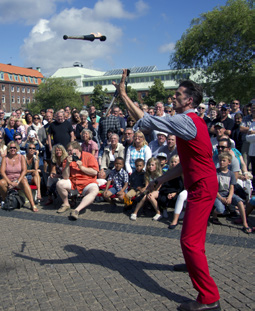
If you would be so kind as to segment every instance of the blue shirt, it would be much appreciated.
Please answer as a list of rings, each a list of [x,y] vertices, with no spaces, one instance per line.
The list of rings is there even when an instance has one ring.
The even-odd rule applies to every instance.
[[[116,169],[113,169],[110,174],[108,178],[108,180],[112,180],[113,182],[113,186],[118,192],[124,187],[125,183],[128,183],[128,174],[123,168],[119,171],[116,171]]]

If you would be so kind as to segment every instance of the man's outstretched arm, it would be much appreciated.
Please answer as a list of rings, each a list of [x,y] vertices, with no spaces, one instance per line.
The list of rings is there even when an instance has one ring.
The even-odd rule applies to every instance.
[[[144,112],[132,102],[132,101],[128,96],[125,89],[125,82],[127,75],[127,69],[123,69],[123,72],[121,80],[119,84],[113,81],[112,84],[114,85],[118,92],[121,98],[125,104],[130,114],[136,121],[140,119],[144,116]]]

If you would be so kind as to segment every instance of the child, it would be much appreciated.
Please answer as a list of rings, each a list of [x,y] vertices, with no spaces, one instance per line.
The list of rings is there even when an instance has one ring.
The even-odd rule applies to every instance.
[[[162,171],[160,163],[158,159],[154,157],[153,157],[148,160],[148,161],[146,165],[145,180],[145,188],[141,188],[141,192],[145,194],[140,201],[136,206],[134,213],[131,214],[130,219],[134,221],[137,219],[137,214],[140,209],[144,204],[146,200],[149,200],[152,204],[156,212],[156,215],[151,219],[156,220],[160,220],[162,217],[159,210],[157,200],[159,191],[155,190],[147,194],[146,189],[149,183],[155,179],[162,175]]]
[[[126,197],[124,200],[127,206],[128,205],[132,204],[132,203],[131,199],[136,196],[140,194],[142,187],[143,189],[145,185],[144,180],[144,173],[143,168],[144,170],[145,161],[141,158],[139,158],[135,160],[135,167],[136,171],[131,174],[129,181],[130,190],[127,192]]]
[[[245,209],[241,198],[234,194],[234,186],[236,182],[235,176],[233,172],[228,169],[228,167],[231,163],[232,157],[228,152],[222,152],[219,156],[219,163],[220,167],[217,170],[217,175],[219,184],[219,188],[216,199],[214,204],[215,208],[213,214],[212,223],[217,225],[221,225],[221,223],[217,217],[218,214],[222,214],[226,211],[226,206],[233,205],[238,207],[243,224],[243,231],[248,234],[252,232],[251,228],[248,226],[245,213]]]
[[[160,152],[157,156],[157,158],[160,162],[163,174],[165,174],[169,169],[169,165],[167,163],[167,156],[164,152]]]
[[[163,211],[163,216],[164,218],[168,218],[167,209],[167,207],[174,207],[175,204],[179,193],[184,190],[184,187],[183,182],[181,177],[179,175],[179,177],[172,179],[162,185],[159,191],[158,202],[161,207],[162,207]],[[174,155],[170,160],[170,169],[171,169],[176,166],[179,162],[179,157],[178,155]]]
[[[17,132],[21,134],[23,140],[27,139],[26,138],[26,130],[24,125],[22,121],[22,119],[17,119],[15,122],[15,126],[17,130]]]
[[[125,163],[123,158],[121,157],[116,157],[115,161],[114,162],[114,168],[109,175],[105,190],[103,194],[104,199],[113,205],[115,205],[111,198],[112,195],[116,194],[117,198],[121,201],[123,201],[124,195],[128,186],[128,174],[123,168]],[[112,182],[113,186],[113,187],[109,189],[109,187]]]

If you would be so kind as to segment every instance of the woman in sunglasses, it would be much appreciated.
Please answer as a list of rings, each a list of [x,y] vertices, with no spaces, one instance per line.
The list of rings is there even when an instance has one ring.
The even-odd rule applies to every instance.
[[[3,201],[6,198],[8,190],[13,189],[13,188],[22,190],[29,201],[33,212],[39,211],[34,202],[31,189],[30,188],[28,182],[26,178],[24,178],[27,172],[26,162],[24,156],[17,153],[19,151],[19,147],[17,143],[12,141],[7,144],[7,156],[3,157],[2,161],[1,170],[1,174],[2,178],[0,181],[0,194]]]
[[[29,185],[36,185],[37,189],[37,202],[40,203],[41,199],[41,186],[40,188],[41,183],[41,179],[39,173],[40,173],[39,166],[39,160],[35,144],[31,143],[29,143],[27,147],[27,152],[25,156],[26,163],[27,167],[27,172],[26,177],[28,181]]]
[[[36,115],[33,115],[33,121],[32,125],[28,127],[27,132],[27,136],[29,136],[30,130],[35,131],[39,139],[42,143],[44,146],[46,142],[46,132],[41,120],[40,116],[38,114],[34,114]]]

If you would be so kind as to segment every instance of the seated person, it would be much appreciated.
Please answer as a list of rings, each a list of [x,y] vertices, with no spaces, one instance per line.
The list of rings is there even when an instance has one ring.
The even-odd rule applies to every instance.
[[[97,161],[98,159],[98,144],[94,141],[92,140],[93,136],[93,134],[91,130],[87,129],[83,129],[81,133],[82,140],[83,140],[81,147],[82,147],[82,151],[88,152],[92,154],[96,159]]]
[[[27,147],[27,151],[26,155],[24,155],[26,162],[27,168],[27,172],[26,177],[28,181],[29,185],[36,185],[37,189],[37,200],[39,204],[41,200],[41,182],[39,166],[39,161],[38,156],[35,145],[33,143],[29,143]]]
[[[108,145],[104,148],[104,152],[102,157],[101,168],[102,170],[103,168],[106,172],[107,177],[108,176],[110,172],[114,167],[115,158],[120,157],[124,158],[125,150],[124,146],[120,143],[119,142],[119,135],[114,133],[114,134],[111,135],[110,140],[110,145]]]
[[[220,166],[217,170],[217,174],[219,183],[219,188],[216,199],[214,205],[215,209],[213,213],[212,223],[217,225],[221,225],[221,223],[218,219],[216,215],[225,213],[227,207],[231,204],[238,207],[243,224],[243,231],[248,234],[252,231],[249,227],[246,218],[244,205],[241,198],[234,194],[234,186],[236,182],[235,175],[228,168],[229,164],[231,163],[232,157],[228,152],[224,152],[219,155]]]
[[[156,157],[159,152],[159,150],[162,146],[166,146],[167,144],[166,140],[167,138],[167,133],[161,132],[157,132],[157,138],[149,143],[149,146],[152,152],[152,156],[155,157]]]
[[[123,201],[125,192],[127,192],[128,182],[128,174],[123,168],[125,163],[123,158],[121,157],[117,157],[114,162],[114,169],[110,172],[104,193],[103,194],[104,199],[108,202],[112,204],[114,204],[111,198],[112,195],[116,194],[117,198],[121,201]],[[109,189],[109,187],[112,183],[113,187]]]
[[[51,159],[51,169],[50,174],[47,181],[48,199],[45,205],[51,205],[53,202],[52,194],[56,196],[56,184],[62,177],[63,163],[65,159],[66,159],[68,155],[65,149],[62,145],[58,144],[53,146],[52,150]]]
[[[132,203],[131,199],[136,196],[140,194],[142,189],[145,187],[144,172],[145,161],[141,158],[139,158],[135,160],[135,168],[136,168],[135,172],[132,173],[129,179],[129,190],[126,195],[126,199],[123,200],[125,201],[126,200],[126,205],[131,205]]]
[[[160,152],[159,154],[158,152],[157,158],[160,162],[162,170],[162,172],[163,174],[167,172],[169,169],[169,165],[166,163],[168,162],[167,159],[167,154],[166,154],[162,152]]]
[[[26,162],[24,156],[18,154],[19,148],[18,144],[12,141],[7,144],[7,156],[3,157],[2,161],[1,170],[1,174],[2,178],[0,181],[0,195],[4,201],[6,197],[9,190],[15,188],[22,190],[29,201],[31,205],[32,212],[37,212],[38,210],[34,202],[32,192],[29,186],[28,182],[26,178],[24,178],[27,172]]]
[[[39,138],[39,137],[34,130],[30,130],[30,132],[29,132],[26,140],[22,142],[20,148],[24,150],[28,150],[27,149],[29,143],[33,143],[35,145],[37,152],[38,150],[39,163],[39,167],[43,166],[43,158],[45,147]]]
[[[75,141],[68,143],[67,147],[68,157],[64,160],[63,167],[62,175],[63,179],[59,180],[56,186],[58,193],[61,198],[63,202],[62,206],[58,211],[58,213],[62,213],[70,209],[68,198],[68,192],[71,190],[77,189],[79,193],[83,195],[83,197],[80,203],[70,214],[70,218],[74,220],[78,219],[80,211],[85,208],[89,205],[93,203],[99,191],[98,185],[96,179],[99,171],[98,164],[95,158],[91,153],[83,152],[79,143]]]
[[[130,220],[136,221],[138,212],[143,206],[147,200],[151,203],[156,212],[155,216],[152,219],[156,221],[160,220],[162,217],[159,209],[157,200],[159,192],[159,189],[156,189],[149,193],[146,190],[146,189],[150,182],[162,175],[162,172],[160,163],[158,159],[153,157],[148,160],[148,161],[146,165],[145,180],[145,186],[141,191],[142,195],[140,196],[140,200],[137,204],[134,211],[130,216]]]
[[[181,176],[178,177],[168,181],[162,185],[159,191],[158,199],[158,203],[159,205],[163,210],[163,216],[164,218],[168,218],[167,207],[174,207],[176,203],[177,198],[180,192],[184,190],[184,188],[183,181]],[[180,163],[179,157],[178,155],[174,155],[170,160],[170,169],[172,169],[177,165]],[[177,221],[176,226],[178,223]]]

